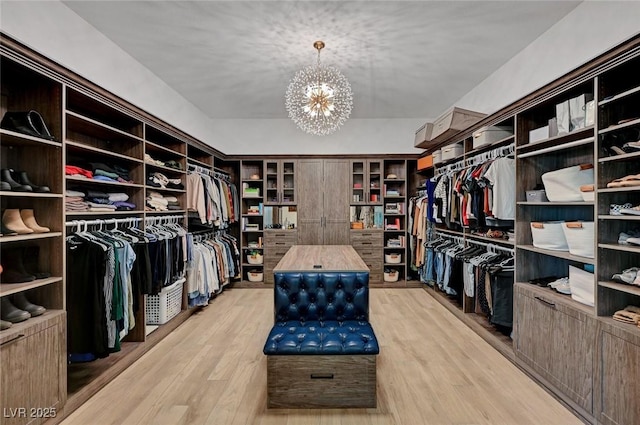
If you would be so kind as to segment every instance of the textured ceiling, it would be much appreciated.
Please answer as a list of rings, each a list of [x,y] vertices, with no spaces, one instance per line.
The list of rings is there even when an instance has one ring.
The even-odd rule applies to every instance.
[[[64,1],[66,5],[118,45],[211,118],[287,118],[283,96],[290,80],[301,67],[315,63],[316,53],[312,45],[315,40],[322,39],[326,44],[321,57],[324,64],[337,66],[350,81],[354,94],[353,118],[413,118],[436,117],[579,4],[573,1],[516,1],[504,2],[470,1],[367,1],[363,2],[341,1],[228,1]]]

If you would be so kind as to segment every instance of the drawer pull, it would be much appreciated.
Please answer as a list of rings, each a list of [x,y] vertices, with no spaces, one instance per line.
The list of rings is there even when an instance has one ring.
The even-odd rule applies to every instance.
[[[362,252],[362,255],[371,255],[374,253],[370,252]]]
[[[361,242],[362,245],[372,245],[372,242]]]
[[[362,233],[362,236],[365,237],[370,237],[373,235],[369,233]]]
[[[287,243],[283,242],[275,242],[275,245],[284,245]]]
[[[310,374],[310,378],[313,379],[332,379],[334,378],[334,374]]]
[[[541,302],[545,305],[549,307],[554,309],[556,308],[556,304],[549,301],[543,299],[537,296],[535,296],[535,300],[536,299]]]
[[[26,335],[22,334],[19,334],[13,338],[8,340],[1,344],[0,345],[0,346],[4,346],[16,341],[24,337]]]

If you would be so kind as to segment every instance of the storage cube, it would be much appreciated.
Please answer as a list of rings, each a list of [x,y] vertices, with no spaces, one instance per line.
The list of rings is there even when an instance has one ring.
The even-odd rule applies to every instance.
[[[595,302],[595,287],[594,274],[570,265],[569,268],[569,282],[571,290],[571,297],[576,301],[589,306],[593,307]]]
[[[431,143],[433,124],[428,122],[421,127],[416,131],[415,136],[414,143],[414,147],[424,149],[428,148]]]
[[[578,221],[574,222],[567,222],[563,223],[562,228],[566,240],[571,254],[591,258],[595,258],[595,227],[594,222]]]
[[[568,251],[569,247],[562,228],[563,222],[561,221],[551,221],[547,222],[534,222],[530,223],[533,242],[533,245],[538,248],[559,251]]]
[[[434,121],[431,136],[432,142],[437,143],[445,140],[455,134],[475,124],[487,115],[486,114],[454,107],[447,111],[437,119]]]
[[[473,133],[473,148],[475,149],[483,146],[488,145],[511,136],[513,136],[513,128],[504,126],[486,126],[488,127],[483,127]]]
[[[460,158],[464,153],[464,149],[462,144],[453,144],[455,145],[450,145],[442,148],[442,161],[445,161]]]
[[[529,133],[529,143],[533,143],[542,140],[547,139],[550,137],[549,132],[549,127],[548,125],[535,129],[531,130]]]

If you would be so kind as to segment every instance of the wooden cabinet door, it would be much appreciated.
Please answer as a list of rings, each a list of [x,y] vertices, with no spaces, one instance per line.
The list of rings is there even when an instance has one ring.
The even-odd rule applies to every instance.
[[[27,423],[28,416],[19,409],[24,408],[28,410],[30,406],[29,399],[29,373],[28,364],[29,354],[27,350],[27,338],[22,334],[16,334],[6,341],[0,346],[0,383],[2,389],[0,398],[1,402],[0,407],[2,411],[2,423],[8,425],[23,424]]]
[[[350,160],[327,159],[324,164],[324,245],[350,245],[350,240],[349,204]]]
[[[598,361],[600,398],[599,405],[599,410],[596,415],[599,423],[606,425],[624,425],[640,423],[640,337],[634,328],[627,325],[605,324],[599,337]],[[626,325],[628,331],[622,331]]]
[[[593,404],[594,352],[596,329],[595,319],[563,302],[562,298],[547,291],[538,293],[539,289],[526,290],[516,285],[515,309],[516,317],[515,348],[517,356],[553,385],[565,396],[590,414],[593,414]]]
[[[297,202],[297,160],[282,160],[280,163],[279,185],[280,195],[280,203],[283,205],[295,205]]]
[[[323,159],[304,159],[298,161],[297,179],[298,191],[298,244],[303,245],[323,245],[323,230],[322,226],[323,222],[324,207],[323,196]]]

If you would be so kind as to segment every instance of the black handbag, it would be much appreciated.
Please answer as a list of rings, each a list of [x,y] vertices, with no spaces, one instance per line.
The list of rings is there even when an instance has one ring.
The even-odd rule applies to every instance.
[[[49,140],[56,140],[50,133],[41,115],[36,110],[31,110],[27,112],[6,112],[0,123],[1,128]]]

